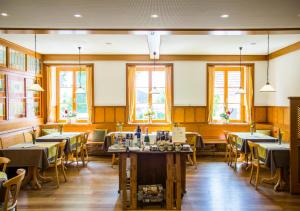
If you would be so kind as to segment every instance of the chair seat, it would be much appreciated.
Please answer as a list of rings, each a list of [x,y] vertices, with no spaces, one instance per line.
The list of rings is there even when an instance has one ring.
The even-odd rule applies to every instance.
[[[102,141],[87,141],[87,145],[88,144],[94,145],[92,144],[98,145],[102,145],[105,143]]]
[[[57,159],[56,163],[55,160],[51,161],[49,165],[49,167],[55,167],[55,165],[61,165],[62,163],[62,159]]]

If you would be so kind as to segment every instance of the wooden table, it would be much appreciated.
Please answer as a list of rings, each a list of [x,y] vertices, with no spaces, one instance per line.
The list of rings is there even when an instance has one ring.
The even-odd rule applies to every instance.
[[[56,153],[56,147],[58,142],[50,142],[46,143],[37,143],[33,145],[32,143],[27,143],[14,145],[8,148],[0,150],[0,156],[7,157],[12,161],[8,165],[8,167],[27,167],[28,171],[23,181],[23,185],[30,183],[33,189],[41,189],[41,182],[48,182],[52,180],[52,178],[44,177],[40,174],[39,170],[44,170],[48,168],[49,164],[49,159],[53,158]]]
[[[120,152],[119,175],[119,189],[121,194],[123,209],[138,209],[137,192],[138,185],[162,184],[165,189],[166,195],[166,209],[181,209],[181,201],[182,197],[186,191],[186,157],[188,153],[192,153],[191,151],[187,152],[153,152],[149,151],[147,152],[134,151],[130,152]],[[128,180],[130,185],[129,192],[129,201],[127,200],[128,188]],[[129,168],[130,174],[128,179],[126,169]],[[130,162],[126,162],[128,157]]]
[[[259,143],[259,147],[258,152],[260,160],[262,160],[268,168],[270,168],[273,175],[275,175],[270,178],[264,178],[262,181],[266,183],[273,184],[274,184],[274,190],[276,191],[280,191],[284,190],[289,179],[288,172],[289,174],[289,163],[290,149],[290,145],[287,143],[283,143],[280,145],[277,143]]]

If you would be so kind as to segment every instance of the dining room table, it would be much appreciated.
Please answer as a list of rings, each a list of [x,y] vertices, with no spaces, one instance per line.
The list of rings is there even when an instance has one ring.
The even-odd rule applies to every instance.
[[[54,132],[47,135],[38,137],[36,138],[36,142],[61,142],[65,140],[66,141],[65,154],[68,156],[72,151],[72,150],[76,149],[77,146],[78,148],[79,142],[79,137],[80,137],[85,133],[83,132],[61,132],[63,133],[58,132]]]
[[[104,151],[108,151],[109,147],[113,145],[112,136],[120,135],[125,138],[128,135],[133,135],[136,133],[132,131],[115,131],[108,133],[105,137],[103,147]],[[199,133],[195,132],[185,132],[186,135],[195,135],[197,136],[196,141],[196,148],[204,148],[204,142],[202,137]],[[156,141],[156,139],[157,133],[155,132],[148,134],[150,141]],[[143,141],[146,134],[142,133],[141,136],[141,140]],[[169,132],[169,136],[171,140],[172,138],[172,132]]]
[[[23,143],[14,145],[4,149],[0,149],[0,156],[9,158],[10,160],[8,167],[20,167],[24,168],[25,167],[29,170],[25,177],[22,184],[24,186],[30,184],[33,189],[41,189],[41,182],[47,182],[52,181],[52,178],[43,176],[42,177],[41,172],[47,169],[52,159],[55,159],[57,146],[60,142],[48,142],[38,143],[32,144],[34,143]]]
[[[274,186],[274,190],[276,191],[280,191],[284,190],[288,187],[287,184],[289,183],[290,153],[290,144],[285,142],[280,144],[278,143],[260,142],[262,143],[258,143],[259,147],[258,146],[258,151],[259,159],[265,163],[265,166],[269,168],[271,172],[272,176],[269,178],[263,178],[262,182],[275,185]]]

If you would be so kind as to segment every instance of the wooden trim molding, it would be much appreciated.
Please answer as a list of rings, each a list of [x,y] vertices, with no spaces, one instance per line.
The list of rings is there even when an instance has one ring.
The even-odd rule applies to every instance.
[[[233,61],[239,61],[239,55],[160,55],[159,61],[218,61],[222,62]],[[98,61],[102,60],[113,61],[121,61],[119,60],[128,61],[151,61],[149,55],[141,54],[140,55],[134,54],[129,55],[129,54],[114,55],[92,54],[83,54],[81,57],[83,61]],[[78,54],[43,54],[43,61],[73,61],[78,59]],[[241,57],[243,61],[266,61],[268,56],[264,55],[245,55]]]
[[[269,55],[269,59],[273,59],[287,54],[298,50],[300,49],[300,41],[297,42],[293,44],[278,50],[270,54]]]

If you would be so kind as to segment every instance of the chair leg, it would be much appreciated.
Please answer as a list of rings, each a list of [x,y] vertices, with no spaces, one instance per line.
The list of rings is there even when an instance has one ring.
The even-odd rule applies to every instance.
[[[251,170],[249,183],[251,184],[252,179],[253,175],[253,171],[254,167],[251,163]]]
[[[195,166],[196,168],[197,166],[197,162],[196,153],[196,149],[194,149],[193,156],[193,162]]]
[[[191,158],[190,154],[186,155],[188,156],[187,159],[188,157],[188,161],[192,166],[193,164],[193,162]]]
[[[85,166],[85,162],[84,151],[82,148],[80,152],[81,159],[83,166]]]
[[[258,165],[257,169],[256,180],[255,189],[257,190],[259,182],[259,180],[260,168]]]
[[[88,151],[86,147],[84,150],[84,154],[86,157],[86,163],[90,162],[89,161]]]
[[[113,152],[112,157],[112,163],[111,161],[112,168],[115,162],[115,154]]]
[[[64,178],[65,182],[67,182],[67,179],[65,169],[63,162],[62,161],[61,167]]]
[[[55,165],[55,169],[56,177],[57,188],[59,188],[59,180],[58,169],[57,165]]]

